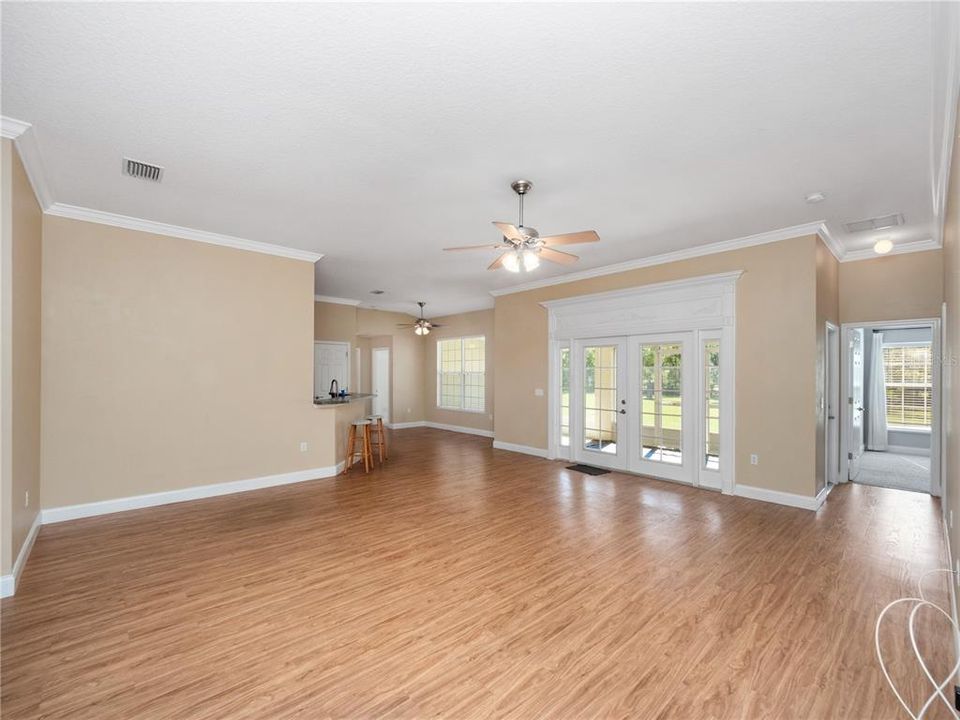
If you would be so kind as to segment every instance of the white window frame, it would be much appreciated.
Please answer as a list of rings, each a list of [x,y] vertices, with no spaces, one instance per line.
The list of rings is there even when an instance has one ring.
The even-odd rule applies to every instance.
[[[436,405],[437,409],[476,414],[482,414],[486,412],[487,375],[486,368],[486,340],[485,335],[466,335],[468,336],[436,338]],[[462,407],[465,399],[466,379],[467,374],[464,370],[465,352],[465,344],[467,340],[483,340],[484,364],[483,377],[484,381],[483,406],[478,409],[470,409]],[[442,405],[442,379],[441,342],[459,341],[461,346],[460,363],[460,406]]]
[[[919,425],[906,425],[892,424],[888,422],[888,431],[922,434],[931,434],[933,425],[933,390],[934,386],[933,371],[933,348],[934,344],[931,337],[931,341],[922,341],[884,342],[882,346],[884,350],[888,347],[929,347],[931,355],[931,382],[929,386],[931,391],[931,424],[927,426]],[[888,385],[885,381],[884,389],[885,393]],[[928,386],[913,385],[913,387],[926,387]],[[906,385],[902,384],[899,386],[906,387]]]

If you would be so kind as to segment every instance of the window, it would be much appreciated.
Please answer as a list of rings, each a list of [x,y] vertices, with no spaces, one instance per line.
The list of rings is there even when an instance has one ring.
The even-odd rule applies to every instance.
[[[485,412],[485,336],[470,337],[443,339],[437,341],[437,406],[441,408],[474,412]]]
[[[720,340],[711,339],[703,342],[704,369],[705,444],[704,455],[704,467],[713,470],[719,470],[720,433]]]
[[[561,383],[560,396],[560,445],[567,448],[570,444],[570,348],[560,348],[560,379]]]
[[[932,423],[932,351],[930,343],[886,344],[883,348],[888,425],[915,428],[929,428]]]
[[[682,390],[681,383],[682,361],[682,349],[679,343],[641,345],[642,365],[642,417],[641,436],[642,458],[646,460],[675,464],[682,464]]]

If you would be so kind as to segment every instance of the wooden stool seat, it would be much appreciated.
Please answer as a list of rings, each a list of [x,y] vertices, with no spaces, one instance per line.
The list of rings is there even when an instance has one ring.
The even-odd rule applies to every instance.
[[[372,424],[372,446],[376,447],[381,465],[388,456],[386,440],[383,419],[381,415],[370,415],[366,417]]]
[[[349,431],[347,443],[347,452],[344,470],[344,475],[351,469],[358,454],[362,456],[365,472],[369,472],[373,464],[373,458],[371,440],[371,431],[372,421],[368,419],[360,419],[352,422]]]

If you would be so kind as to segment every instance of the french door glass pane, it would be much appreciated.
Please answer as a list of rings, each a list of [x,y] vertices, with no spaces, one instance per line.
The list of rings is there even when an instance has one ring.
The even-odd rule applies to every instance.
[[[562,348],[560,351],[561,398],[560,407],[561,416],[560,421],[560,445],[566,447],[570,445],[570,348]]]
[[[682,349],[679,343],[641,345],[642,369],[642,414],[641,433],[642,459],[674,464],[682,464]]]
[[[704,365],[704,387],[705,431],[704,467],[708,469],[719,470],[720,434],[720,340],[706,340],[703,347]]]
[[[613,454],[617,453],[617,346],[592,346],[584,348],[584,401],[583,405],[584,419],[584,448]]]

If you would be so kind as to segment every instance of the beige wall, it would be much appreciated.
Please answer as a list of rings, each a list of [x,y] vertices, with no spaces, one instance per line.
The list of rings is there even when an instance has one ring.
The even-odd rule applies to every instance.
[[[944,367],[944,396],[946,400],[943,418],[947,435],[943,456],[946,471],[943,501],[946,510],[952,511],[954,518],[953,528],[948,529],[952,558],[960,558],[960,133],[955,133],[944,235],[943,264],[944,299],[947,305],[945,326],[946,342],[942,352]]]
[[[815,463],[816,490],[818,494],[826,485],[826,452],[825,425],[827,416],[826,377],[826,355],[827,351],[826,336],[826,322],[831,323],[839,328],[839,271],[840,264],[819,237],[816,246],[816,283],[817,287],[815,332],[816,336],[816,369],[815,374],[816,396],[815,418],[816,430],[816,457]],[[838,407],[839,391],[838,386],[834,391],[834,407]],[[839,355],[831,359],[835,367],[839,364]]]
[[[737,483],[810,496],[815,492],[815,382],[816,346],[813,329],[817,296],[816,237],[810,236],[519,293],[495,298],[495,428],[496,440],[544,449],[547,445],[547,392],[541,397],[534,396],[535,388],[547,389],[548,346],[547,313],[538,303],[542,301],[729,271],[743,270],[737,289],[736,449]],[[760,455],[760,463],[754,467],[748,462],[751,452]]]
[[[335,465],[327,424],[312,403],[313,268],[310,263],[44,215],[42,352],[43,364],[42,506],[68,505]],[[308,441],[308,452],[299,452],[300,441]]]
[[[369,392],[371,387],[371,350],[376,347],[389,347],[391,351],[391,420],[395,423],[418,422],[424,420],[423,387],[423,363],[425,339],[415,335],[411,329],[401,329],[396,325],[413,322],[414,317],[409,314],[362,308],[332,303],[314,302],[314,338],[320,340],[350,342],[353,349],[351,375],[355,374],[356,354],[360,355],[361,376],[351,381],[357,391]]]
[[[939,317],[943,294],[943,253],[939,250],[888,256],[840,264],[839,283],[840,318],[843,323],[880,321]]]
[[[436,329],[425,338],[424,373],[424,397],[425,419],[430,422],[493,431],[495,370],[494,353],[494,311],[491,309],[441,317],[435,319],[444,326]],[[485,413],[478,413],[449,410],[437,408],[437,340],[450,337],[476,336],[482,334],[485,338],[486,378]]]
[[[3,443],[4,465],[2,498],[3,551],[0,572],[6,574],[10,572],[40,508],[41,390],[41,262],[42,214],[18,153],[11,141],[4,139],[2,148],[3,184],[4,265],[9,264],[10,274],[4,278],[4,285],[9,284],[9,294],[4,293],[4,302],[9,304],[7,319],[9,326],[3,337],[6,352],[4,362],[9,364],[8,382],[0,393],[9,404],[4,419],[7,442]]]

